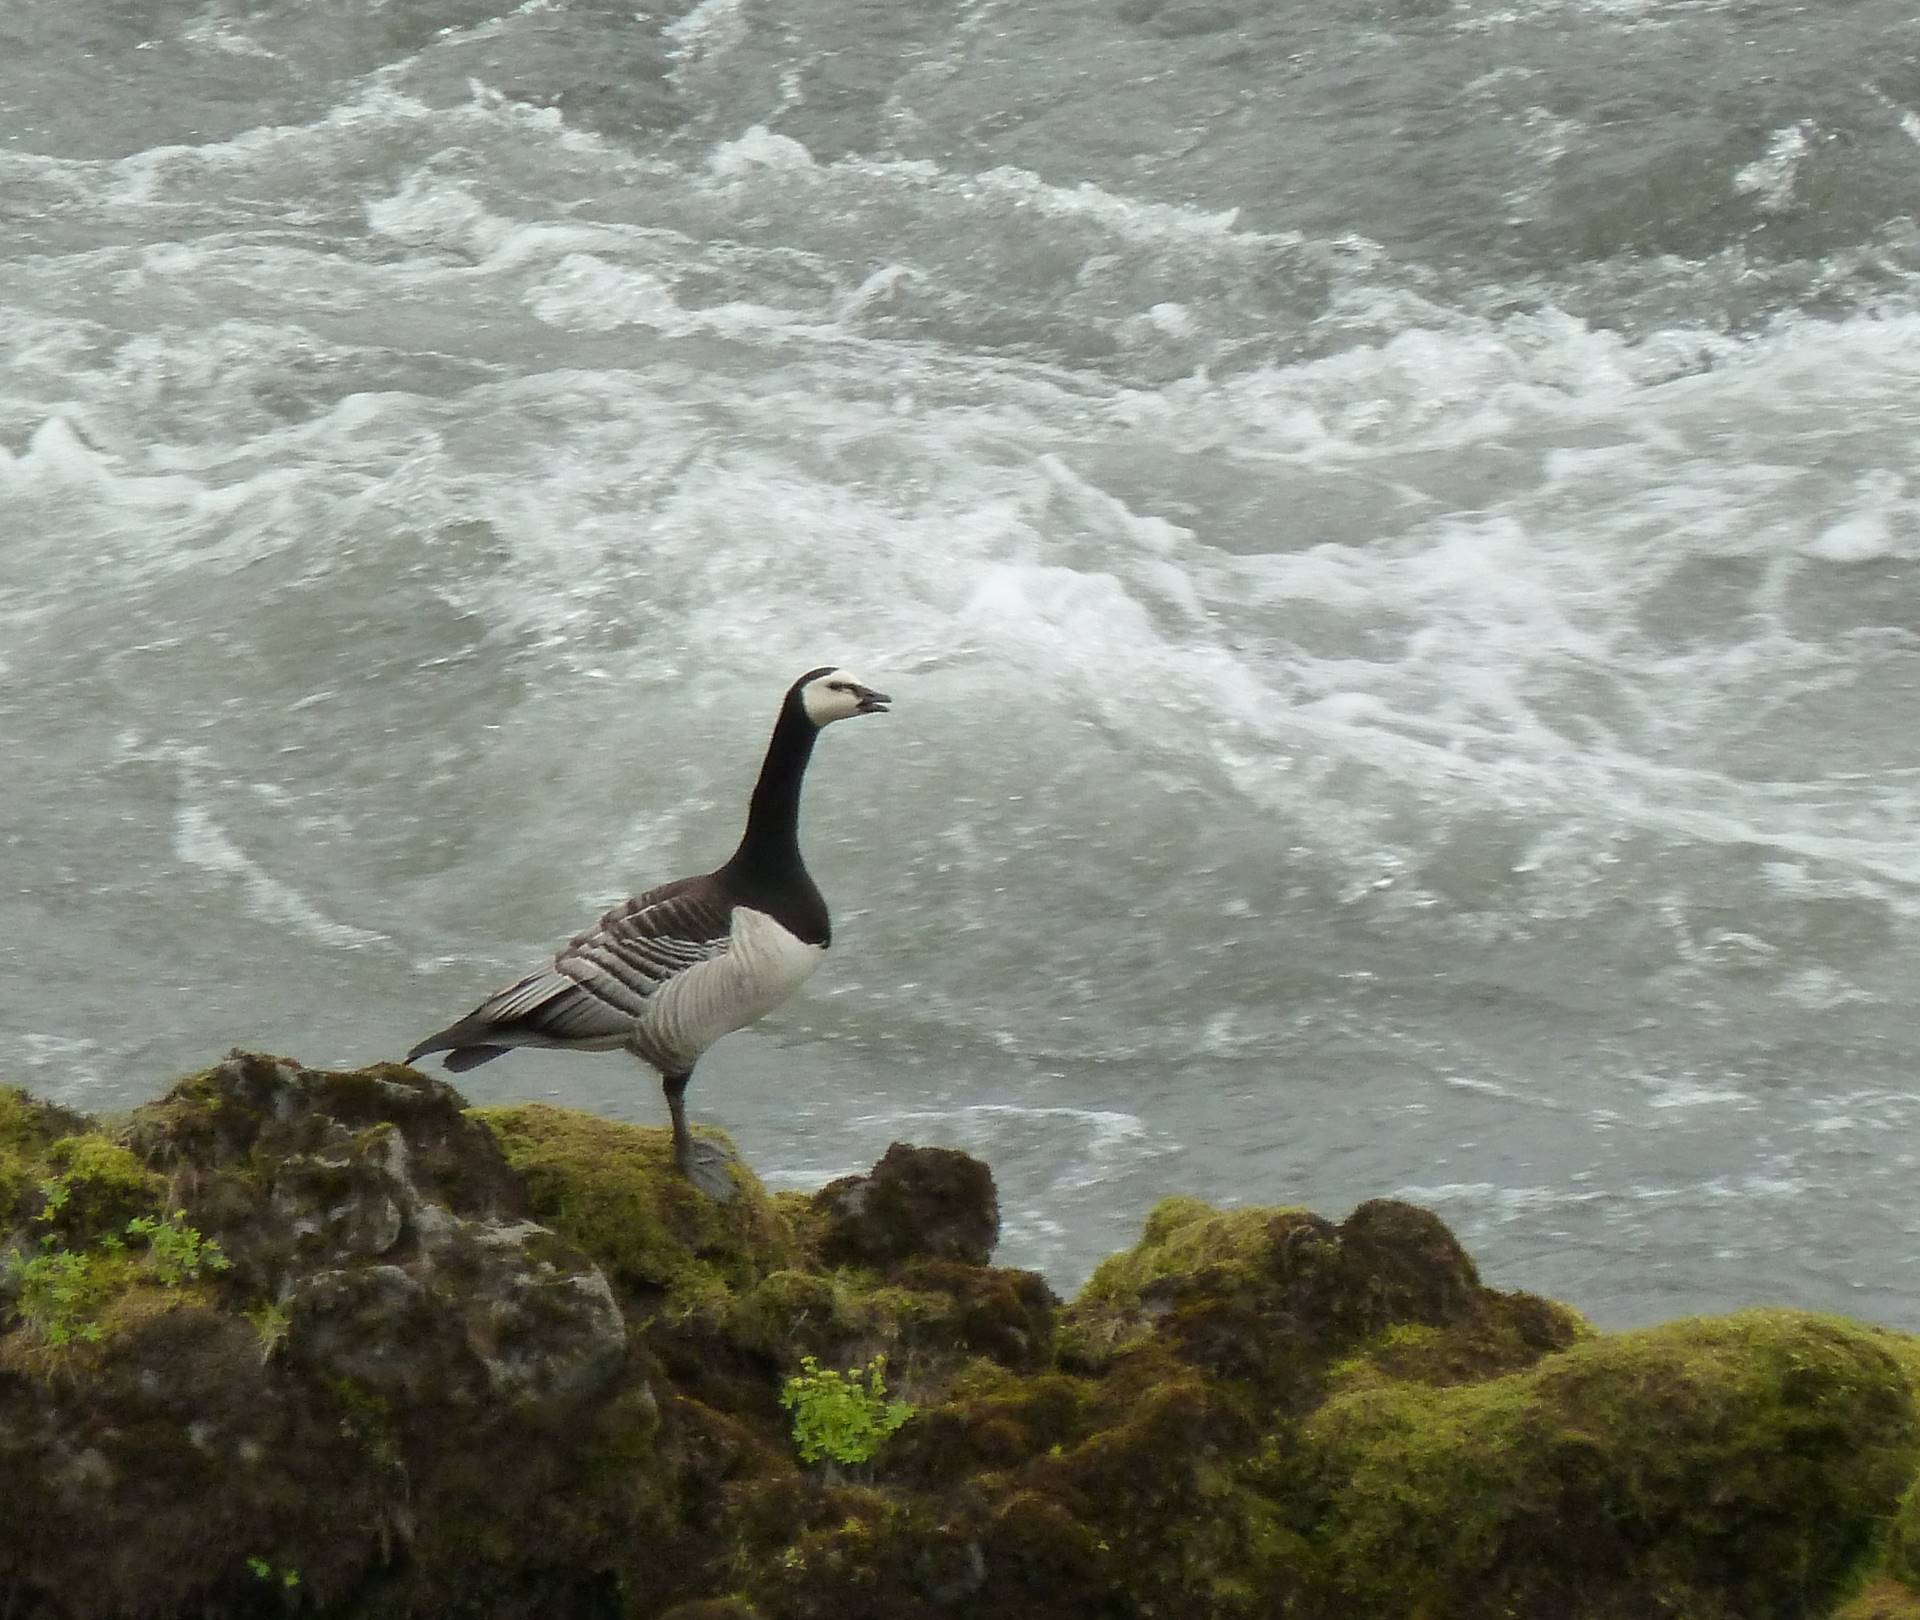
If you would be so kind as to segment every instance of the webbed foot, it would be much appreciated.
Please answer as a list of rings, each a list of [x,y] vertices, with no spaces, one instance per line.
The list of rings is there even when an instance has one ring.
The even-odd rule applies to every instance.
[[[739,1162],[737,1154],[722,1145],[705,1140],[693,1139],[675,1156],[678,1168],[698,1190],[717,1203],[729,1203],[738,1196],[738,1186],[731,1172],[733,1166]]]

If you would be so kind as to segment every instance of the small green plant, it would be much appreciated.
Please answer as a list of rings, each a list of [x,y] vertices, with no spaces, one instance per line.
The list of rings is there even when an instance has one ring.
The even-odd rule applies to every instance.
[[[51,1247],[52,1239],[43,1239],[42,1251],[29,1257],[17,1249],[7,1253],[6,1278],[15,1291],[15,1306],[25,1323],[47,1345],[61,1349],[76,1341],[97,1342],[102,1330],[93,1317],[106,1289],[99,1260],[93,1255]]]
[[[184,1224],[186,1210],[178,1209],[169,1217],[135,1217],[126,1224],[127,1236],[146,1240],[149,1267],[155,1277],[164,1287],[177,1287],[197,1279],[203,1270],[220,1271],[228,1269],[231,1263],[217,1241],[204,1238],[196,1229]]]
[[[287,1591],[297,1588],[300,1583],[300,1575],[296,1569],[276,1570],[270,1561],[257,1555],[246,1558],[247,1569],[261,1582],[277,1580]]]
[[[290,1313],[284,1305],[271,1301],[264,1301],[244,1313],[260,1338],[262,1360],[269,1360],[278,1352],[288,1333],[290,1324]]]
[[[865,1369],[822,1370],[813,1356],[802,1357],[800,1373],[786,1380],[780,1397],[782,1406],[793,1413],[793,1438],[804,1462],[827,1460],[850,1465],[870,1462],[882,1442],[914,1416],[914,1407],[905,1401],[887,1401],[884,1379],[885,1355],[876,1355]]]
[[[125,1235],[107,1232],[88,1248],[58,1247],[54,1235],[43,1236],[37,1254],[15,1248],[6,1254],[2,1274],[14,1297],[13,1306],[31,1332],[56,1351],[76,1343],[96,1343],[103,1335],[98,1316],[113,1295],[142,1273],[166,1288],[179,1288],[205,1272],[224,1270],[231,1264],[219,1245],[184,1223],[185,1210],[176,1210],[171,1217],[133,1217],[124,1228]],[[57,1179],[39,1184],[47,1203],[38,1218],[49,1221],[64,1205],[71,1190],[67,1183]],[[126,1237],[145,1243],[145,1252],[136,1264],[130,1264]]]
[[[45,1201],[43,1208],[38,1212],[36,1219],[42,1222],[51,1222],[68,1202],[71,1195],[71,1185],[65,1178],[56,1176],[37,1182],[37,1189],[42,1195]]]

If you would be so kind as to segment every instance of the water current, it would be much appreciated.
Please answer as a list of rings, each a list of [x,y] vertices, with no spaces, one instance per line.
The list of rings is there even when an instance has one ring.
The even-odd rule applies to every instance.
[[[775,1186],[811,1186],[909,1138],[983,1153],[1003,1190],[1003,1257],[1072,1288],[1168,1192],[1344,1211],[1386,1194],[1438,1209],[1500,1285],[1540,1288],[1613,1325],[1774,1300],[1920,1328],[1916,962],[1920,922],[1920,18],[1891,0],[1812,8],[1771,0],[952,0],[711,0],[654,10],[584,0],[69,0],[0,16],[0,1075],[91,1110],[129,1107],[238,1042],[333,1066],[395,1056],[629,892],[726,854],[782,687],[805,667],[841,661],[896,696],[895,712],[822,739],[802,837],[837,919],[832,957],[800,998],[706,1058],[689,1098]],[[533,1097],[659,1123],[659,1088],[627,1058],[526,1052],[467,1077],[475,1100]]]

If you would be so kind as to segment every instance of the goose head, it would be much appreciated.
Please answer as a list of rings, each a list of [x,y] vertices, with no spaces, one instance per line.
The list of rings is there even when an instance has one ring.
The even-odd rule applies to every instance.
[[[857,715],[886,712],[891,699],[886,694],[869,687],[845,669],[833,666],[822,666],[800,677],[789,692],[789,701],[798,703],[807,720],[817,728]]]

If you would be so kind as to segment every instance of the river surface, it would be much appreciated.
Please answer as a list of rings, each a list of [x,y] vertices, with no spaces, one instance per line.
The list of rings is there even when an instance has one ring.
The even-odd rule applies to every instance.
[[[1774,0],[708,0],[650,8],[571,0],[71,0],[6,7],[0,41],[0,1078],[92,1110],[124,1109],[239,1043],[331,1066],[395,1057],[629,892],[727,854],[783,687],[806,667],[843,662],[898,701],[821,739],[802,839],[837,918],[834,951],[800,998],[710,1053],[688,1097],[774,1186],[814,1186],[906,1139],[984,1154],[1003,1190],[1003,1257],[1071,1289],[1167,1193],[1345,1211],[1381,1194],[1419,1200],[1453,1223],[1495,1284],[1551,1292],[1611,1327],[1766,1300],[1920,1327],[1920,224],[1920,16],[1906,0],[1811,7]],[[466,1077],[474,1100],[540,1099],[663,1123],[658,1084],[623,1056],[524,1052]]]

